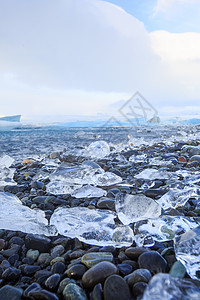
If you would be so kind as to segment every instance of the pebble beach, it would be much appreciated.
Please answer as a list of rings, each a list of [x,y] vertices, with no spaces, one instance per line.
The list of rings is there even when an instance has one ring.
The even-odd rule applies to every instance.
[[[200,299],[200,138],[200,125],[182,126],[174,126],[131,128],[102,128],[98,129],[88,128],[82,129],[46,128],[0,132],[0,205],[1,209],[0,224],[0,300],[36,299],[53,300],[119,300]]]

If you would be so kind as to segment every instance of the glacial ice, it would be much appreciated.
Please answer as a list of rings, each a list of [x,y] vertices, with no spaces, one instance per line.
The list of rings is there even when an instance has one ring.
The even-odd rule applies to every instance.
[[[162,170],[157,170],[152,168],[148,168],[144,170],[140,173],[136,175],[135,174],[135,178],[139,178],[152,180],[159,179],[168,179],[172,177],[172,174],[170,172]]]
[[[22,205],[21,201],[14,195],[9,193],[0,192],[0,212],[1,210],[0,219],[0,228],[3,229],[9,230],[27,232],[25,233],[43,234],[48,236],[57,234],[56,230],[54,226],[49,226],[48,221],[45,217],[45,213],[38,209],[30,209],[29,207]]]
[[[72,208],[57,208],[54,212],[50,219],[50,224],[55,226],[60,234],[69,237],[73,238],[77,237],[81,241],[89,244],[102,246],[107,245],[114,245],[117,247],[126,246],[130,246],[133,241],[133,232],[130,227],[118,226],[118,228],[115,224],[114,219],[117,216],[113,212],[106,210],[93,209],[91,210],[87,208],[83,207],[76,207]]]
[[[83,186],[74,190],[71,194],[72,197],[79,198],[85,198],[100,197],[108,195],[106,194],[108,193],[104,190],[100,188],[98,188],[94,186],[88,185],[84,185],[86,186]]]
[[[16,185],[16,183],[13,179],[15,169],[9,167],[13,164],[14,160],[13,158],[7,155],[4,155],[0,157],[0,188],[2,188],[6,185]]]
[[[97,164],[91,161],[87,161],[83,163],[84,164],[69,167],[67,163],[61,163],[59,167],[49,177],[50,181],[47,185],[47,191],[53,194],[65,194],[72,193],[75,189],[79,188],[83,185],[106,186],[110,186],[121,182],[123,178],[111,172],[106,172]]]
[[[161,214],[161,208],[159,204],[158,204],[152,199],[143,195],[132,195],[120,193],[116,195],[116,199],[115,206],[118,217],[123,224],[127,225],[131,223],[143,220],[154,218],[158,218]]]
[[[133,155],[129,157],[129,162],[138,163],[142,162],[146,162],[147,156],[148,155],[144,154],[142,155]]]
[[[150,219],[143,221],[139,221],[134,224],[135,241],[138,247],[145,246],[149,247],[153,245],[155,241],[163,242],[173,240],[174,236],[178,236],[184,232],[188,232],[192,228],[198,227],[199,221],[195,219],[187,217],[179,216],[173,216],[163,215],[156,219]]]
[[[165,210],[169,208],[176,208],[180,206],[184,206],[186,203],[190,198],[193,193],[194,190],[191,188],[183,190],[171,190],[169,191],[165,194],[158,200],[155,201]]]
[[[195,284],[190,281],[182,279],[173,278],[168,274],[160,273],[153,276],[144,292],[142,299],[143,300],[196,300],[200,299],[200,289]]]
[[[84,156],[87,156],[96,159],[101,159],[109,155],[110,153],[110,148],[107,142],[103,141],[97,141],[93,142],[88,146],[84,152],[83,151]]]
[[[187,271],[191,278],[200,280],[200,226],[199,226],[195,228],[194,228],[187,232],[175,238],[174,243],[175,252],[177,260],[179,260],[185,267]],[[199,297],[200,299],[200,295],[199,293]]]

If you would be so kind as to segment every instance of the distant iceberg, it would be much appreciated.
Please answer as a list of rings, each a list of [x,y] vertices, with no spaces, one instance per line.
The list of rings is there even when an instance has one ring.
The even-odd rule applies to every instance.
[[[0,117],[0,129],[1,131],[14,129],[20,127],[21,125],[20,121],[21,117],[21,115],[14,115],[12,116],[8,116]]]

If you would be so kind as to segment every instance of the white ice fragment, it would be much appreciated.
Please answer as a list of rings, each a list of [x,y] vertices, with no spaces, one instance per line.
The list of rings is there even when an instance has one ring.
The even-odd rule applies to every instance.
[[[147,168],[137,175],[135,175],[135,178],[139,178],[152,180],[159,179],[168,179],[172,176],[170,172],[162,170],[158,170],[150,168]]]
[[[56,235],[56,230],[53,226],[48,226],[48,221],[45,217],[45,213],[38,209],[30,209],[29,207],[22,205],[21,201],[13,194],[0,192],[0,212],[1,210],[0,219],[0,228],[3,229],[16,231],[20,231],[28,233],[39,234],[43,234],[48,236],[52,235]]]
[[[100,186],[109,186],[117,184],[122,182],[122,178],[119,176],[111,172],[106,172],[99,174],[94,174],[96,175],[92,176],[91,181],[92,184]]]
[[[143,220],[154,218],[158,218],[161,214],[161,208],[159,204],[158,204],[152,199],[143,195],[132,195],[120,193],[116,195],[116,199],[115,206],[118,217],[123,224],[127,225],[131,223]]]
[[[145,154],[141,155],[133,155],[129,157],[129,162],[138,163],[142,162],[146,162],[147,158],[147,155]]]
[[[191,277],[191,278],[200,280],[200,226],[197,227],[175,238],[174,243],[175,252],[177,260],[179,260],[185,267],[188,273]]]
[[[188,217],[178,216],[173,216],[163,215],[156,219],[150,219],[143,221],[136,222],[134,225],[135,240],[138,247],[145,246],[149,247],[153,245],[155,241],[163,242],[173,240],[174,237],[179,235],[184,232],[188,232],[191,228],[195,228],[199,225],[198,221]]]
[[[200,288],[190,281],[171,277],[169,274],[160,273],[153,276],[144,292],[142,299],[143,300],[196,300],[200,299]]]
[[[13,179],[14,174],[15,170],[12,168],[10,168],[10,167],[14,161],[15,160],[11,157],[7,155],[2,155],[4,156],[0,157],[0,188],[2,188],[7,185],[16,185],[16,183]]]
[[[89,244],[102,246],[107,245],[114,245],[117,247],[126,246],[130,246],[133,241],[133,232],[128,228],[125,229],[124,226],[116,228],[114,220],[116,216],[113,212],[106,210],[93,209],[91,210],[87,208],[83,207],[65,208],[59,207],[61,208],[56,209],[50,219],[50,224],[55,226],[60,234],[69,237],[73,238],[77,237],[79,240]]]
[[[90,156],[88,157],[94,158],[101,159],[109,155],[110,153],[110,148],[107,142],[103,141],[95,141],[90,144],[85,151],[85,156]]]
[[[46,190],[47,192],[55,195],[66,194],[71,194],[76,190],[82,187],[82,185],[80,184],[73,184],[67,183],[65,179],[59,179],[61,180],[55,179],[54,179],[46,185]]]
[[[85,185],[85,186],[79,188],[75,190],[71,193],[71,196],[77,198],[85,198],[100,197],[108,195],[106,194],[108,193],[104,190],[100,188],[98,188],[94,186],[89,185]]]
[[[190,198],[193,193],[193,189],[191,188],[183,190],[171,190],[165,194],[158,200],[155,201],[165,210],[169,208],[176,208],[180,206],[184,206],[185,204]]]

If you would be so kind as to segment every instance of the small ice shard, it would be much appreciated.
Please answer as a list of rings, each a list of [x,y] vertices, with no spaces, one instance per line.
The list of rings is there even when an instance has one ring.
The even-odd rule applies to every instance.
[[[158,170],[150,168],[147,168],[137,175],[135,175],[135,178],[139,178],[152,180],[159,179],[168,179],[172,176],[170,172],[162,170]]]
[[[153,199],[149,198],[144,195],[132,195],[120,193],[118,195],[117,193],[115,205],[116,211],[121,222],[125,225],[142,220],[145,220],[151,218],[158,218],[161,214],[161,209],[160,205],[156,203]]]
[[[107,142],[103,141],[95,141],[90,144],[85,151],[85,156],[90,156],[88,157],[94,158],[101,159],[109,155],[110,153],[110,148]]]
[[[7,155],[2,155],[4,156],[0,157],[0,188],[5,186],[6,185],[16,185],[16,183],[13,179],[14,174],[15,170],[12,168],[10,168],[10,167],[14,161],[14,159]]]
[[[21,202],[15,195],[1,192],[0,195],[0,212],[1,210],[0,219],[0,228],[3,229],[16,231],[20,231],[28,233],[39,234],[43,234],[48,236],[57,234],[55,227],[48,225],[48,221],[45,217],[45,213],[43,211],[36,209],[31,209],[28,207],[24,206]]]
[[[129,162],[138,163],[142,162],[146,162],[147,156],[148,155],[144,154],[142,155],[133,155],[129,157]]]
[[[180,216],[173,216],[163,215],[156,219],[150,219],[142,221],[136,222],[134,225],[134,231],[136,244],[140,247],[145,245],[149,247],[153,245],[155,241],[163,242],[173,240],[174,237],[179,235],[184,232],[188,232],[192,228],[198,227],[199,223],[192,218]]]
[[[200,299],[200,288],[190,281],[182,279],[173,278],[169,274],[161,273],[160,273],[153,276],[144,292],[142,299],[143,300],[196,300]]]
[[[69,237],[73,238],[77,237],[79,240],[88,244],[105,246],[103,245],[114,245],[117,247],[126,246],[130,246],[133,241],[133,232],[126,228],[122,227],[117,228],[113,219],[117,216],[113,212],[106,210],[93,209],[91,210],[85,207],[63,208],[61,207],[56,209],[50,219],[50,224],[55,226],[60,234]]]
[[[85,185],[85,186],[79,188],[75,190],[71,193],[71,196],[77,198],[85,198],[100,197],[108,195],[106,194],[108,193],[104,190],[100,188],[98,188],[94,186],[89,185]]]
[[[114,173],[110,172],[104,172],[106,173],[96,174],[93,177],[92,175],[91,182],[92,184],[100,186],[109,186],[117,184],[122,182],[122,178]]]
[[[57,179],[53,180],[46,185],[46,190],[47,192],[55,195],[66,194],[71,194],[76,190],[82,187],[82,185],[80,184],[71,184],[66,182],[66,180],[60,180]]]
[[[190,198],[193,193],[193,189],[191,188],[183,190],[171,190],[165,194],[158,200],[155,201],[165,210],[169,208],[176,208],[179,206],[184,206],[185,204]]]
[[[174,245],[176,257],[185,267],[187,271],[191,278],[200,280],[200,226],[197,227],[181,235],[176,237],[174,241]]]

